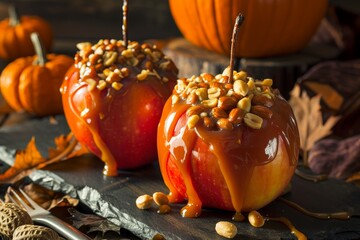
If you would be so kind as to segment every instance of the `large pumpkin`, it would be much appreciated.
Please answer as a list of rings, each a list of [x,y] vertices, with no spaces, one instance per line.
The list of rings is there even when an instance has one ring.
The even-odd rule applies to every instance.
[[[66,73],[74,61],[71,57],[65,55],[45,54],[38,45],[39,44],[38,35],[34,34],[32,37],[36,47],[38,54],[34,56],[19,58],[7,65],[1,74],[0,79],[0,84],[2,96],[11,107],[17,111],[25,111],[38,116],[42,116],[62,113],[63,111],[60,90],[59,90]]]
[[[241,57],[261,57],[279,55],[295,52],[303,48],[311,38],[317,29],[325,13],[327,6],[327,0],[266,0],[268,1],[257,0],[169,0],[172,15],[179,29],[187,40],[198,46],[220,53],[229,54],[231,35],[236,16],[241,12],[245,18],[243,26],[239,33],[241,37],[239,38],[237,46],[236,56]]]
[[[51,47],[53,40],[53,36],[52,29],[49,23],[45,20],[37,16],[22,16],[19,18],[14,7],[10,6],[9,9],[9,18],[4,19],[0,23],[0,58],[6,60],[13,60],[17,58],[27,56],[31,56],[35,54],[35,51],[30,38],[30,34],[33,32],[37,32],[40,36],[44,44],[45,48],[49,51]]]

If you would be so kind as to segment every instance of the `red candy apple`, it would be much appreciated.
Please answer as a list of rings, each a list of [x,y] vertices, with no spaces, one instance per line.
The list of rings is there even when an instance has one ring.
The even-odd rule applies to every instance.
[[[187,79],[180,79],[174,89],[173,95],[166,102],[159,125],[157,142],[161,172],[165,183],[170,191],[169,198],[170,202],[179,202],[187,200],[187,205],[180,211],[183,217],[197,217],[201,212],[202,206],[228,210],[235,210],[238,217],[241,212],[262,208],[281,194],[291,179],[297,164],[299,149],[299,137],[297,125],[290,105],[282,98],[278,91],[273,89],[271,79],[256,80],[243,71],[236,72],[230,67],[221,74],[214,76],[210,74],[205,74]]]
[[[117,176],[117,169],[133,169],[153,162],[157,157],[156,141],[157,127],[165,101],[169,97],[176,82],[178,70],[172,61],[168,58],[155,46],[133,42],[127,40],[127,13],[128,9],[127,0],[123,0],[123,41],[104,39],[93,45],[89,43],[78,44],[79,51],[75,57],[75,66],[68,72],[61,88],[65,116],[70,127],[76,138],[92,152],[105,162],[104,174],[110,176]]]
[[[85,145],[92,152],[105,162],[104,174],[112,176],[117,174],[117,169],[130,169],[145,165],[157,159],[156,142],[157,127],[165,101],[170,95],[176,79],[178,71],[173,62],[169,59],[157,48],[148,44],[140,44],[136,42],[129,42],[125,46],[124,41],[110,40],[100,40],[97,44],[83,43],[78,45],[80,51],[76,54],[74,67],[68,72],[61,89],[65,116],[70,127],[79,142]]]

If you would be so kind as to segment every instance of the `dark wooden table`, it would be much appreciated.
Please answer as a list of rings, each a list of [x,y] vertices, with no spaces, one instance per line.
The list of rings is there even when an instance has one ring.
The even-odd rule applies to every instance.
[[[232,212],[226,212],[209,209],[205,209],[200,217],[195,219],[182,218],[179,213],[182,204],[173,204],[171,214],[161,215],[156,213],[156,206],[146,211],[137,209],[134,202],[138,196],[144,194],[151,194],[156,191],[168,192],[164,185],[156,162],[152,165],[133,171],[120,171],[118,177],[104,177],[102,174],[103,162],[92,155],[88,154],[51,165],[47,169],[34,171],[30,176],[30,180],[45,187],[77,197],[95,213],[107,218],[120,227],[130,230],[137,237],[133,238],[151,239],[157,232],[169,239],[224,239],[217,235],[214,229],[216,223],[221,220],[231,221]],[[307,235],[309,239],[319,240],[326,239],[360,239],[360,189],[354,185],[336,180],[329,180],[317,183],[310,182],[294,176],[292,183],[292,190],[284,197],[299,204],[309,210],[317,212],[328,212],[349,211],[355,216],[348,220],[320,220],[305,215],[277,200],[260,210],[263,215],[274,216],[286,216],[301,231]],[[56,124],[48,118],[32,118],[25,114],[13,114],[9,120],[0,129],[0,150],[23,149],[32,136],[36,136],[36,141],[40,151],[45,155],[49,146],[53,145],[53,138],[61,134],[66,134],[69,130],[64,116],[60,115],[56,116]],[[280,223],[269,221],[261,228],[253,228],[246,222],[235,223],[238,228],[238,235],[233,239],[295,239],[288,229]],[[2,163],[2,171],[9,166]],[[0,161],[7,155],[1,154]],[[7,156],[6,160],[11,162],[11,157]]]

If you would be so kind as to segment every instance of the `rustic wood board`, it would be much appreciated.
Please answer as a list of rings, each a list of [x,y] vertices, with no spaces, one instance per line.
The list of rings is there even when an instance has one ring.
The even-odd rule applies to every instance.
[[[179,213],[182,204],[172,205],[172,213],[165,215],[156,214],[156,206],[147,211],[136,209],[135,200],[141,194],[151,194],[156,191],[168,191],[163,183],[157,163],[134,171],[121,171],[118,177],[104,177],[102,173],[103,163],[95,157],[89,154],[49,166],[46,170],[39,170],[30,175],[31,180],[54,190],[61,191],[70,195],[79,197],[82,202],[87,205],[96,213],[129,230],[142,239],[151,239],[157,232],[163,235],[168,239],[223,239],[215,233],[214,226],[219,220],[230,220],[233,213],[206,209],[200,218],[192,219],[182,218]],[[315,184],[299,178],[295,176],[292,181],[292,191],[284,197],[298,203],[309,210],[323,212],[330,212],[347,210],[358,216],[345,221],[339,220],[320,220],[306,216],[287,206],[277,200],[260,210],[262,214],[272,216],[284,216],[289,218],[299,230],[303,232],[311,239],[360,239],[360,189],[354,185],[335,180],[329,180]],[[0,145],[12,149],[23,148],[31,136],[35,136],[40,150],[45,154],[48,146],[53,145],[53,138],[60,134],[66,134],[68,129],[64,116],[56,116],[57,124],[53,124],[48,118],[38,119],[31,119],[19,125],[14,124],[0,128]],[[267,222],[263,228],[253,228],[247,223],[236,223],[239,231],[235,239],[295,239],[286,227],[276,222]]]

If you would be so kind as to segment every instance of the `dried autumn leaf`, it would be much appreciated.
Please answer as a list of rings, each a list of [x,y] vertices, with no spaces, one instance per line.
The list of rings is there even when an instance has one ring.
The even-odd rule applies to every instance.
[[[339,116],[330,116],[325,123],[324,123],[321,111],[320,110],[320,104],[321,96],[317,95],[311,98],[307,94],[304,90],[301,94],[300,86],[296,84],[290,94],[291,96],[289,102],[293,110],[298,125],[300,137],[300,147],[303,152],[304,163],[307,167],[307,155],[308,151],[312,148],[315,142],[331,134],[331,130],[332,128],[340,118]]]
[[[49,157],[48,161],[47,161],[42,164],[38,166],[38,168],[42,168],[50,164],[63,160],[82,155],[88,153],[88,150],[76,140],[72,133],[69,133],[67,136],[61,135],[55,138],[54,140],[56,147],[57,148],[49,148]]]
[[[111,231],[120,234],[120,227],[111,222],[105,218],[102,217],[94,214],[84,214],[79,212],[75,209],[73,208],[69,208],[68,210],[72,217],[73,225],[75,227],[78,229],[84,226],[89,228],[88,233],[99,231],[100,232],[104,235],[106,232]]]
[[[22,172],[33,168],[42,163],[46,161],[46,159],[42,157],[42,156],[36,146],[34,137],[32,137],[30,141],[24,150],[18,151],[17,151],[14,162],[14,165],[10,168],[4,173],[0,175],[0,181],[3,182],[8,182],[12,183],[18,180],[20,176],[16,177],[16,176]]]
[[[66,136],[61,135],[61,136],[55,138],[56,149],[49,148],[49,157],[47,158],[43,157],[37,148],[35,143],[35,139],[33,136],[25,149],[21,151],[17,151],[14,162],[13,166],[9,168],[6,172],[0,175],[0,182],[7,183],[13,183],[25,176],[29,174],[35,169],[39,169],[56,162],[66,160],[73,157],[88,153],[87,149],[78,143],[72,133],[71,133]]]
[[[53,191],[43,187],[37,184],[31,183],[27,185],[22,187],[22,190],[25,191],[28,196],[43,208],[49,210],[50,210],[56,207],[74,207],[78,205],[79,201],[79,200],[71,197],[62,193]],[[11,200],[8,197],[8,193],[6,193],[5,197],[5,201],[8,202]]]
[[[310,89],[317,94],[322,96],[322,100],[324,101],[326,105],[335,110],[339,111],[341,107],[343,104],[344,100],[343,96],[332,87],[329,85],[311,81],[308,81],[303,84],[306,86]]]

